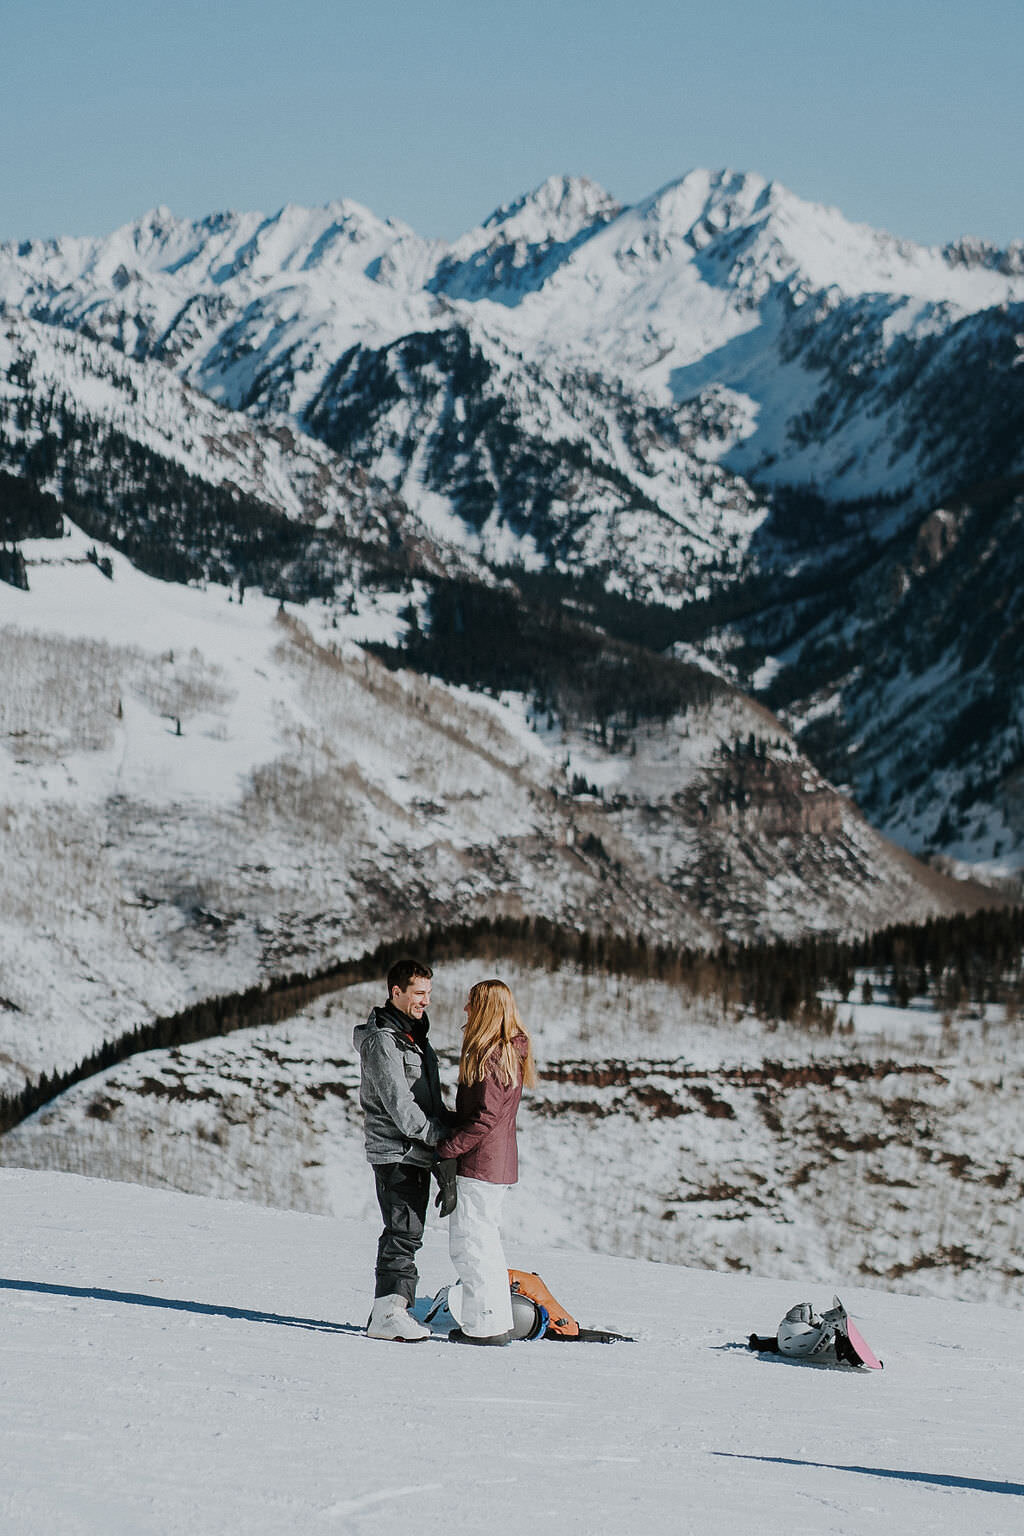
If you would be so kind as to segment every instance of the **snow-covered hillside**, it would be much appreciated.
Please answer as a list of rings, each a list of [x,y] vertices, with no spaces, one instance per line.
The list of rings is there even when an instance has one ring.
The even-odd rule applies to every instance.
[[[637,1342],[612,1346],[518,1343],[499,1351],[461,1350],[436,1337],[411,1350],[363,1338],[377,1229],[372,1222],[335,1221],[61,1176],[0,1171],[4,1243],[0,1419],[9,1454],[0,1503],[5,1530],[89,1536],[279,1536],[282,1531],[469,1533],[611,1534],[745,1532],[847,1536],[971,1529],[1006,1536],[1020,1526],[1019,1424],[1022,1411],[1018,1316],[992,1307],[908,1299],[833,1281],[864,1334],[885,1360],[884,1373],[791,1364],[750,1354],[743,1344],[750,1331],[769,1333],[796,1300],[828,1306],[832,1289],[605,1258],[509,1239],[509,1262],[541,1272],[558,1297],[587,1323],[630,1331]],[[429,1231],[420,1269],[425,1295],[452,1278],[442,1233]]]
[[[990,484],[915,519],[845,583],[837,583],[735,628],[731,636],[733,654],[769,652],[750,680],[761,698],[785,717],[800,742],[826,772],[850,781],[856,801],[874,822],[907,847],[928,849],[1010,883],[1024,863],[1024,612],[1017,598],[1024,578],[1024,477]]]
[[[498,701],[385,667],[349,637],[396,635],[412,593],[359,594],[352,602],[289,610],[261,594],[156,581],[69,525],[64,538],[24,542],[30,590],[0,584],[0,1053],[4,1085],[75,1061],[137,1022],[281,973],[309,970],[423,926],[499,912],[529,912],[584,926],[706,944],[720,935],[867,929],[884,920],[958,909],[971,895],[898,854],[810,767],[771,716],[723,685],[708,687],[706,701],[637,728],[631,752],[558,728],[520,696]]]
[[[827,1284],[835,1273],[913,1293],[1021,1305],[1024,1162],[1014,1136],[1024,1087],[1024,1032],[1001,1008],[971,1009],[943,1018],[926,1006],[845,1004],[831,1032],[763,1022],[667,984],[576,970],[541,971],[498,957],[438,966],[431,1015],[448,1088],[454,1094],[462,1003],[471,984],[487,973],[506,978],[535,1037],[541,1079],[521,1110],[522,1187],[516,1199],[515,1231],[524,1243],[585,1247],[600,1252]],[[353,1027],[383,995],[380,982],[345,988],[284,1023],[133,1058],[64,1093],[0,1140],[0,1162],[111,1178],[371,1222],[375,1206],[364,1164]]]
[[[418,568],[488,577],[466,552],[449,544],[437,547],[427,527],[384,484],[282,418],[257,421],[216,404],[159,363],[129,359],[103,342],[11,315],[0,332],[0,465],[51,495],[82,525],[97,526],[137,563],[168,580],[234,580],[289,596],[306,575],[309,590],[328,591],[351,607],[359,603],[361,589],[391,565],[404,544],[415,544]]]

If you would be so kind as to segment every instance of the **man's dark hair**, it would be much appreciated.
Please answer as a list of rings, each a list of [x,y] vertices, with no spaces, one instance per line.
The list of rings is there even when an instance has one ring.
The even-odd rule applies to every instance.
[[[430,980],[433,974],[431,966],[411,958],[402,958],[394,963],[388,971],[386,980],[388,997],[390,1001],[393,989],[405,992],[414,978],[422,977]]]

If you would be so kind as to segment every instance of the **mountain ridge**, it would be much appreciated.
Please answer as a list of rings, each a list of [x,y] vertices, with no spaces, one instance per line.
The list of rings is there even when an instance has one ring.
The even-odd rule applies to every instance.
[[[267,437],[267,466],[289,433],[304,462],[307,506],[318,482],[340,485],[378,529],[376,560],[394,582],[418,560],[493,584],[542,572],[601,585],[608,597],[677,610],[690,650],[746,688],[789,660],[773,611],[789,604],[794,573],[843,594],[897,542],[982,480],[1011,480],[1024,469],[1024,374],[1018,365],[1024,325],[1024,245],[1001,252],[969,240],[926,249],[856,224],[754,173],[692,171],[625,209],[585,178],[552,177],[453,243],[433,242],[352,202],[183,221],[158,208],[104,240],[10,243],[0,248],[0,303],[9,331],[26,323],[109,347],[141,367],[161,367],[238,417],[221,416],[189,470],[225,485],[236,439]],[[32,379],[8,376],[9,421],[35,413],[35,446],[9,426],[6,467],[60,497],[63,451]],[[311,551],[294,591],[351,593],[340,554],[309,510]],[[865,714],[873,657],[861,653],[837,679],[850,718]],[[1022,691],[1008,672],[993,675],[994,722],[1024,720]],[[742,626],[694,622],[695,605],[722,602],[740,611],[762,603],[761,622]],[[251,480],[239,484],[293,518],[303,496]],[[886,825],[922,850],[936,828],[897,813]],[[799,686],[787,696],[798,735],[819,707]],[[976,842],[980,858],[1005,865],[1007,838]],[[158,373],[141,373],[122,387],[159,396]],[[826,750],[821,764],[843,784],[857,776]],[[117,543],[118,519],[105,511],[94,528]],[[128,404],[128,419],[145,438],[144,409]],[[996,759],[984,718],[978,756]],[[264,564],[249,579],[276,581]]]

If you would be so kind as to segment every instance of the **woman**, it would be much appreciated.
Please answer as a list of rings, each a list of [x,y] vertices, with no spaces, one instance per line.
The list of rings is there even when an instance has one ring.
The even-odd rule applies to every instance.
[[[524,1085],[533,1087],[536,1077],[531,1043],[509,988],[496,978],[474,984],[468,997],[456,1104],[457,1128],[437,1146],[438,1157],[449,1166],[438,1169],[442,1192],[454,1171],[457,1195],[449,1230],[450,1256],[462,1285],[462,1325],[448,1334],[452,1342],[503,1346],[511,1340],[513,1325],[509,1277],[498,1224],[506,1190],[518,1180],[516,1114]]]

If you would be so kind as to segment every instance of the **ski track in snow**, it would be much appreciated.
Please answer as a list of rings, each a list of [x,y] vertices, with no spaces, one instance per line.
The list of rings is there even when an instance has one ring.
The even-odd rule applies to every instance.
[[[931,1536],[944,1529],[1012,1536],[1024,1522],[1018,1439],[1022,1404],[1018,1313],[837,1287],[886,1367],[882,1374],[754,1357],[743,1345],[748,1331],[771,1331],[802,1290],[790,1283],[547,1250],[509,1251],[509,1263],[536,1268],[584,1321],[634,1332],[637,1343],[553,1348],[541,1340],[491,1352],[449,1349],[443,1337],[401,1350],[357,1335],[369,1304],[376,1225],[299,1215],[57,1174],[0,1171],[3,1230],[0,1421],[8,1455],[0,1501],[0,1530],[61,1536],[262,1536],[323,1531],[444,1536],[487,1529],[490,1535],[755,1532],[768,1536]],[[421,1292],[451,1278],[444,1233],[432,1216],[421,1264]]]

